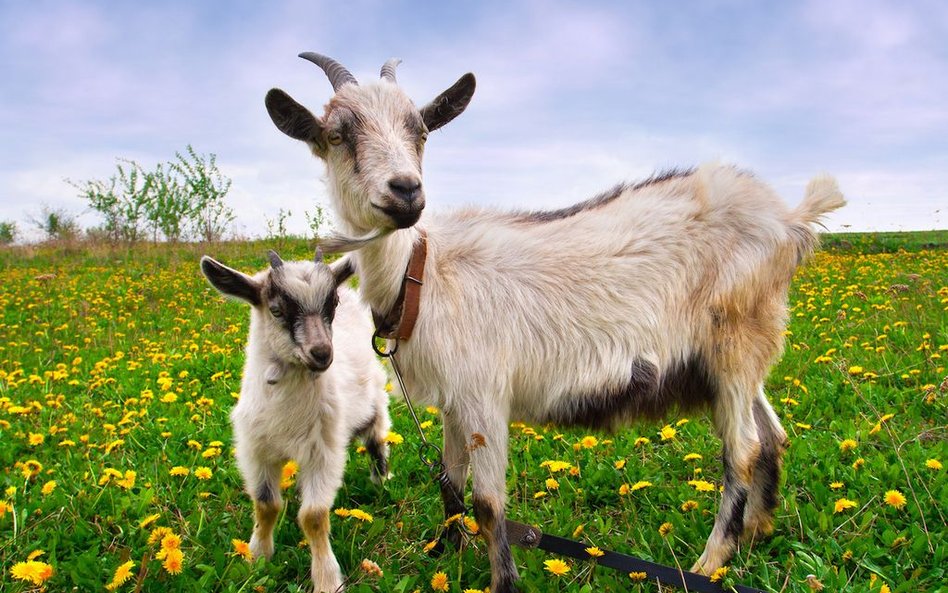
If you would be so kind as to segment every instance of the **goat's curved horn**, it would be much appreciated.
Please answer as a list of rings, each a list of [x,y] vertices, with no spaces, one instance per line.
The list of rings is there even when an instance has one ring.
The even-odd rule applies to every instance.
[[[333,87],[334,91],[337,91],[346,84],[350,84],[359,85],[354,76],[343,66],[339,63],[331,58],[314,52],[302,52],[298,56],[312,62],[321,68],[326,74]]]
[[[268,257],[270,262],[271,268],[276,269],[281,268],[284,264],[283,260],[280,257],[275,251],[269,249],[268,253]]]
[[[389,81],[393,83],[397,83],[395,72],[396,68],[401,62],[401,60],[397,58],[391,58],[385,62],[381,69],[380,74],[381,78]]]

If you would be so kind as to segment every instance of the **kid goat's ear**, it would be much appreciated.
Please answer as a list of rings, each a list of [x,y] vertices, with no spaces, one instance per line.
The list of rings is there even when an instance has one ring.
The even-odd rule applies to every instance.
[[[356,270],[355,267],[355,263],[351,257],[347,255],[339,259],[329,266],[335,278],[336,286],[339,286],[353,276]]]
[[[226,266],[207,256],[203,256],[200,261],[201,270],[211,285],[224,295],[237,298],[253,305],[259,305],[261,301],[261,286],[249,276]]]

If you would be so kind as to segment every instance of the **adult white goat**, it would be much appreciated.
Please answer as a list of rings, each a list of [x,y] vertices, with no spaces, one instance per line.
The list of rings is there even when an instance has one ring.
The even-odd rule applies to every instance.
[[[274,551],[273,528],[282,503],[280,491],[281,467],[289,458],[299,463],[298,487],[303,501],[297,518],[312,551],[311,572],[316,592],[335,592],[343,585],[342,575],[329,541],[329,512],[343,479],[347,446],[354,436],[361,436],[372,459],[371,471],[374,482],[387,477],[388,396],[384,389],[386,377],[371,346],[372,321],[368,310],[353,290],[338,286],[353,273],[348,258],[329,268],[317,254],[317,262],[283,262],[276,253],[270,252],[271,267],[251,277],[204,256],[200,265],[208,281],[223,294],[243,300],[253,306],[239,401],[231,412],[237,460],[248,493],[253,500],[256,520],[249,547],[254,556],[270,558]]]
[[[500,212],[473,208],[422,219],[428,251],[414,336],[399,345],[398,356],[408,388],[421,399],[440,405],[444,414],[444,458],[450,483],[441,489],[447,516],[459,512],[470,462],[473,476],[473,509],[489,548],[493,593],[515,592],[517,576],[504,526],[508,428],[510,420],[614,428],[635,417],[658,417],[673,407],[709,406],[724,449],[724,492],[713,530],[693,570],[708,574],[730,559],[741,536],[770,531],[786,434],[763,392],[764,379],[782,348],[788,286],[796,267],[818,242],[812,226],[820,216],[846,203],[831,177],[812,180],[801,205],[790,211],[760,180],[731,167],[711,165],[667,173],[633,185],[620,185],[597,197],[565,209],[546,212]],[[382,81],[362,87],[344,67],[323,55],[300,54],[325,70],[336,92],[319,119],[278,88],[266,96],[267,110],[279,130],[305,143],[326,163],[331,197],[339,222],[347,234],[322,244],[329,250],[361,249],[355,253],[363,295],[379,319],[401,305],[403,274],[416,246],[425,240],[416,224],[424,207],[421,164],[426,135],[461,114],[474,92],[475,78],[468,73],[420,111],[396,84],[393,60],[382,67]],[[479,447],[468,446],[476,432]]]

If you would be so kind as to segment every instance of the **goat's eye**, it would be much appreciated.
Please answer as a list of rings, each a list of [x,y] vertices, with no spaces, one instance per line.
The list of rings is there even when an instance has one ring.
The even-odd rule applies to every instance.
[[[428,132],[426,131],[422,131],[420,135],[420,142],[425,143],[428,138]]]
[[[269,310],[274,317],[279,318],[283,316],[282,310],[277,306],[269,306]]]
[[[327,136],[328,142],[333,145],[338,145],[342,143],[343,138],[341,133],[337,131],[330,131]]]

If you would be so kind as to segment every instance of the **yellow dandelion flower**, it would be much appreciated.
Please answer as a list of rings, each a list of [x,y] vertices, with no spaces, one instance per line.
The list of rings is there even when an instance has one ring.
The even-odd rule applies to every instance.
[[[646,481],[639,481],[631,486],[629,490],[633,492],[642,489],[653,486],[652,482]]]
[[[678,431],[670,425],[665,425],[659,433],[662,441],[665,441],[674,439]]]
[[[478,589],[465,589],[464,588],[463,593],[484,593],[484,590]]]
[[[620,496],[624,496],[628,495],[630,491],[630,487],[628,483],[624,483],[619,487],[618,492]]]
[[[858,470],[863,466],[865,462],[864,458],[860,457],[853,462],[852,467],[854,470]]]
[[[127,470],[124,474],[124,476],[118,479],[116,479],[115,483],[122,488],[126,490],[129,490],[133,488],[135,484],[137,473],[133,470]]]
[[[213,458],[219,456],[221,452],[220,448],[212,447],[208,447],[210,448],[204,450],[201,454],[201,458],[208,459]]]
[[[57,483],[54,479],[45,483],[41,489],[41,493],[45,496],[50,494],[57,488]]]
[[[167,533],[161,540],[161,546],[162,550],[168,551],[174,549],[180,549],[181,539],[179,535],[172,533]]]
[[[659,532],[662,537],[666,537],[668,535],[673,531],[674,527],[672,523],[668,522],[665,522],[659,526]]]
[[[697,509],[698,505],[697,501],[692,500],[688,500],[683,502],[680,508],[682,512],[688,512]]]
[[[349,511],[349,516],[350,516],[363,522],[368,522],[370,523],[374,521],[373,515],[359,509],[353,509]]]
[[[699,492],[713,492],[715,488],[714,484],[703,480],[692,480],[687,482]]]
[[[535,499],[539,499],[547,496],[549,492],[543,491],[539,491],[535,493],[533,497]]]
[[[942,469],[943,465],[938,459],[927,459],[925,463],[926,468],[937,471]]]
[[[335,514],[340,517],[344,518],[350,516],[350,512],[348,509],[344,508],[338,508],[334,510],[334,514]]]
[[[650,444],[651,440],[646,437],[638,437],[634,442],[634,447],[638,447],[643,445]]]
[[[195,477],[201,480],[207,480],[211,478],[213,474],[212,470],[209,467],[202,466],[195,469],[194,473]]]
[[[563,561],[558,559],[552,559],[544,561],[545,570],[557,576],[563,576],[570,572],[571,569],[569,565]]]
[[[620,470],[621,470],[625,467],[626,463],[626,459],[621,459],[617,461],[614,464],[615,469]]]
[[[844,487],[844,483],[839,481],[834,481],[829,484],[830,488],[834,490],[838,490],[843,488]]]
[[[552,478],[546,478],[545,485],[548,490],[559,490],[559,485],[558,481]]]
[[[18,562],[11,567],[10,573],[12,577],[19,580],[28,581],[35,585],[40,585],[47,580],[53,575],[53,569],[51,565],[43,562],[32,560],[24,562]]]
[[[647,573],[643,572],[631,572],[627,574],[633,582],[644,582],[647,578]]]
[[[169,471],[170,476],[185,476],[189,475],[191,470],[189,468],[181,466],[173,466]]]
[[[45,439],[44,435],[40,433],[29,433],[28,438],[29,444],[32,446],[37,446],[43,444]]]
[[[721,580],[729,571],[728,567],[724,566],[719,568],[714,571],[710,577],[710,582],[717,582]]]
[[[41,549],[38,549],[33,551],[28,554],[27,559],[29,561],[35,560],[41,556],[45,555],[45,551]]]
[[[583,533],[584,529],[584,524],[579,524],[574,530],[571,536],[575,539],[577,538]]]
[[[562,471],[567,470],[573,467],[570,463],[563,461],[548,460],[541,463],[540,466],[545,467],[552,473],[557,473]]]
[[[430,582],[431,587],[434,591],[443,592],[447,592],[449,589],[449,584],[447,575],[443,572],[436,572],[433,576]]]
[[[393,445],[399,445],[404,442],[404,438],[399,434],[395,432],[391,431],[386,435],[385,442]]]
[[[592,547],[588,547],[584,549],[590,557],[596,558],[604,556],[606,554],[599,548],[594,546]]]
[[[885,503],[897,509],[901,509],[906,503],[906,498],[899,490],[887,490],[884,496]]]
[[[424,547],[423,548],[423,552],[427,554],[429,552],[437,545],[438,541],[437,540],[433,540],[427,543],[426,543]]]
[[[233,554],[241,557],[249,562],[253,560],[253,556],[248,543],[239,539],[232,539],[232,546],[234,550]]]
[[[23,463],[21,467],[21,472],[24,478],[31,479],[43,471],[43,466],[41,463],[32,459]]]
[[[162,526],[154,528],[151,532],[149,536],[148,543],[153,544],[161,542],[164,537],[172,532],[170,528]]]
[[[845,439],[839,443],[840,451],[844,453],[856,448],[858,444],[855,440],[851,439]]]
[[[13,511],[13,506],[5,501],[0,500],[0,519],[9,511]]]
[[[133,576],[131,571],[135,564],[134,561],[129,560],[116,568],[111,581],[106,587],[107,590],[114,591],[126,582]]]
[[[835,502],[834,507],[834,513],[840,513],[857,506],[856,502],[845,498],[841,498]]]
[[[183,552],[179,549],[169,549],[164,557],[163,564],[164,569],[170,574],[175,575],[180,574],[183,568],[183,558],[184,560]]]
[[[470,533],[475,535],[479,533],[479,525],[476,520],[470,517],[464,517],[463,521],[467,529]]]
[[[703,456],[699,454],[695,453],[690,453],[686,455],[685,455],[683,459],[685,462],[692,461],[702,460]]]
[[[848,370],[848,373],[853,376],[862,374],[864,371],[863,367],[859,366],[850,366]]]
[[[594,436],[586,436],[581,439],[580,443],[583,448],[590,449],[596,447],[599,443],[598,439]]]
[[[155,522],[160,516],[159,512],[146,517],[140,521],[139,526],[141,528],[145,528]]]
[[[883,583],[880,588],[879,593],[891,593],[891,590],[889,586],[885,583]]]

